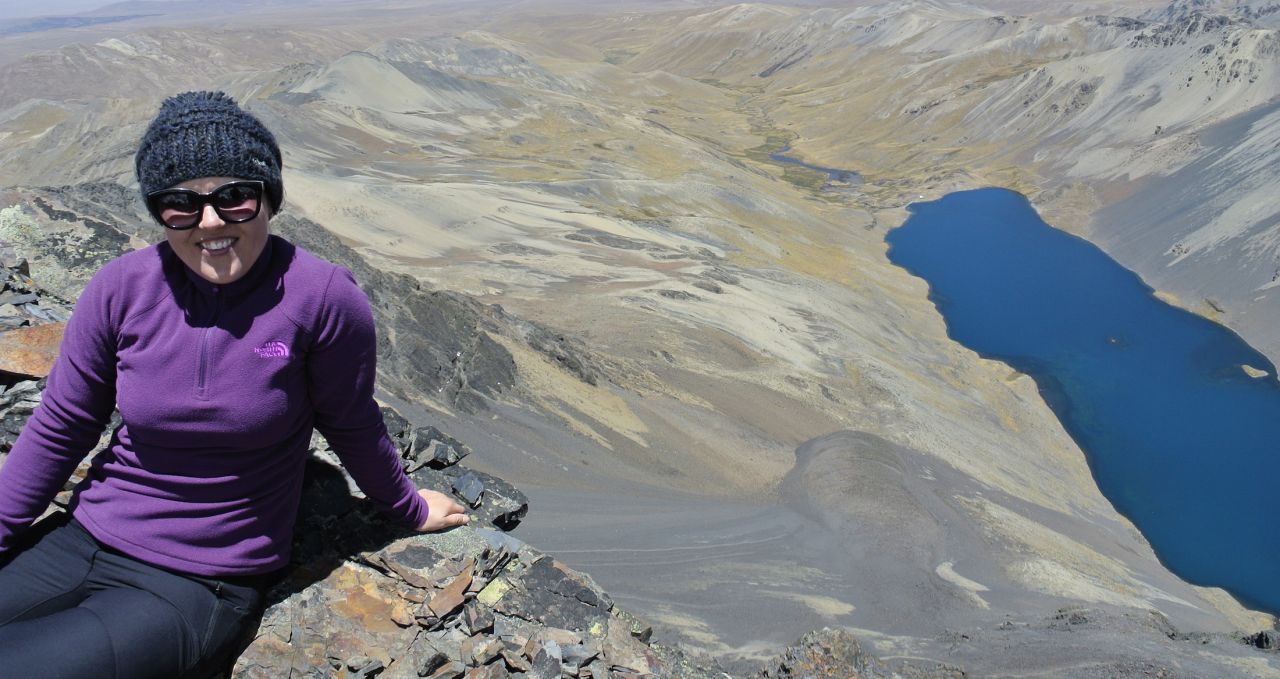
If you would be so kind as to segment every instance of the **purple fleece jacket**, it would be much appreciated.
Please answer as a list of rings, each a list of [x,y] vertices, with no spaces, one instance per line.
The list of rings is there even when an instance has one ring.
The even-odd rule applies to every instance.
[[[99,436],[117,404],[123,420],[107,450],[96,456],[72,503],[73,514],[99,541],[142,561],[186,573],[209,576],[265,573],[287,564],[312,426],[323,434],[364,493],[390,518],[420,526],[429,510],[404,472],[373,397],[375,374],[375,328],[368,302],[347,270],[317,258],[274,235],[259,258],[242,279],[219,287],[196,275],[163,243],[124,255],[104,266],[86,287],[67,326],[61,350],[41,402],[0,470],[0,553],[13,547],[14,538],[39,516]]]

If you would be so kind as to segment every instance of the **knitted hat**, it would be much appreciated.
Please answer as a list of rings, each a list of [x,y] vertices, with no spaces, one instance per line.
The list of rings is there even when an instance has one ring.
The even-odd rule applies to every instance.
[[[195,178],[221,176],[264,181],[273,214],[278,211],[283,197],[281,152],[273,135],[259,120],[239,107],[231,97],[222,92],[186,92],[166,99],[143,136],[135,158],[135,168],[143,196]]]

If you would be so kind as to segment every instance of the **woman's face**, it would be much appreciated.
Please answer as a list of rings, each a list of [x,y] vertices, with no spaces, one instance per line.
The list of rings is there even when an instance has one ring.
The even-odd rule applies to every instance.
[[[232,223],[223,221],[211,205],[204,205],[196,227],[183,230],[165,229],[167,241],[182,261],[203,278],[215,284],[228,284],[244,276],[262,253],[268,238],[268,222],[270,215],[270,206],[265,195],[261,198],[264,203],[255,218],[246,222]],[[186,188],[202,193],[207,193],[226,183],[238,180],[232,177],[203,177],[176,184],[173,188]]]

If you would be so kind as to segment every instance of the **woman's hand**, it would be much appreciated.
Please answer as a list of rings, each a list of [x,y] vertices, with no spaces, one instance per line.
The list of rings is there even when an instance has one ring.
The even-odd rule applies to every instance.
[[[445,494],[433,490],[419,489],[418,494],[427,502],[429,509],[429,515],[425,522],[416,529],[421,532],[434,532],[470,523],[464,507]]]

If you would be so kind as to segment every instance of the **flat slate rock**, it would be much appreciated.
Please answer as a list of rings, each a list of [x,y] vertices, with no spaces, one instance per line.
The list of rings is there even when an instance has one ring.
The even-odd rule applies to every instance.
[[[0,371],[36,378],[47,377],[58,355],[66,323],[56,322],[15,329],[0,333]]]

